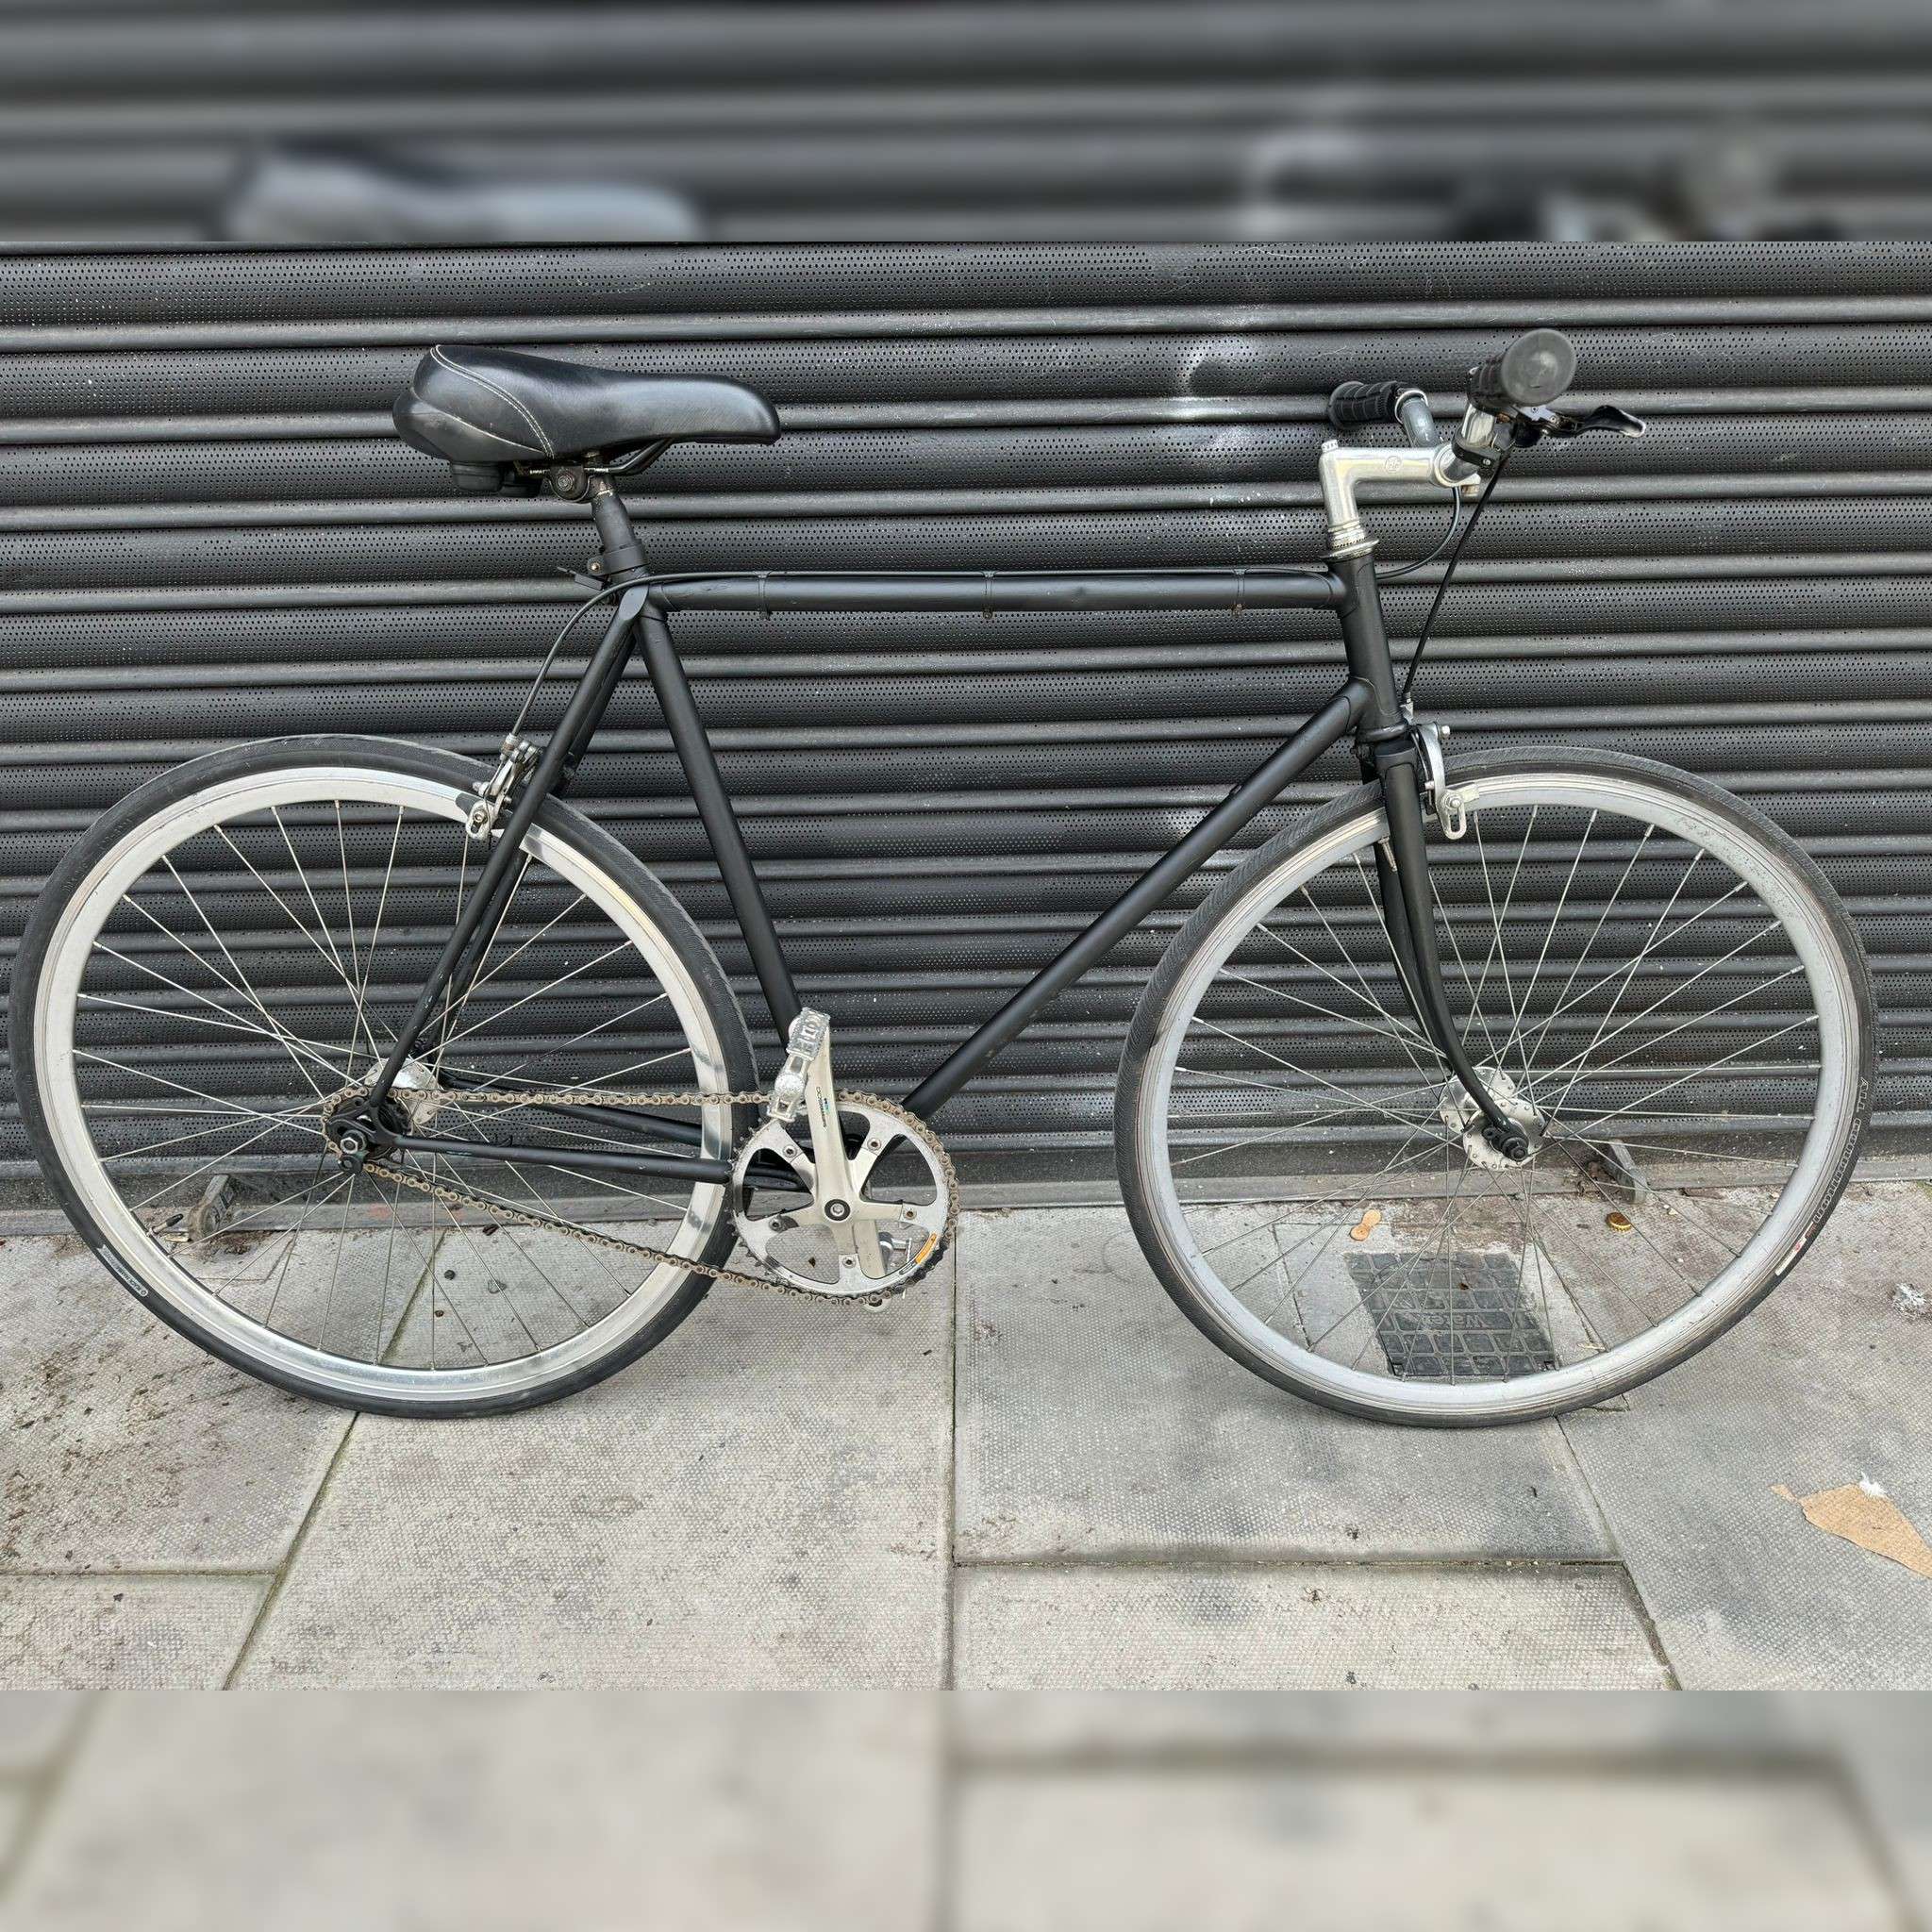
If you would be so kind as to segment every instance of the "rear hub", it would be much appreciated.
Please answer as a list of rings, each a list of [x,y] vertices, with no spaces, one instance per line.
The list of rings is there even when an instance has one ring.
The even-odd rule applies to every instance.
[[[420,1132],[431,1123],[448,1096],[428,1064],[412,1058],[405,1061],[382,1104],[372,1108],[368,1094],[381,1068],[372,1064],[363,1082],[339,1095],[324,1116],[323,1130],[331,1147],[347,1164],[359,1165],[365,1158],[392,1150],[393,1137],[398,1133]]]

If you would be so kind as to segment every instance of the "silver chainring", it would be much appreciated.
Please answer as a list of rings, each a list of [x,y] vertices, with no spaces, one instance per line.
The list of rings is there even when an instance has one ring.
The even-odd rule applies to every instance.
[[[957,1226],[958,1187],[950,1158],[928,1127],[907,1109],[873,1094],[846,1094],[839,1097],[840,1110],[868,1117],[867,1141],[876,1139],[870,1116],[891,1124],[889,1130],[913,1146],[928,1172],[939,1175],[946,1217],[939,1239],[924,1245],[910,1266],[848,1292],[829,1289],[820,1280],[780,1269],[762,1274],[714,1263],[527,1209],[375,1156],[359,1163],[368,1172],[451,1208],[480,1210],[491,1220],[569,1237],[586,1244],[675,1265],[692,1274],[750,1289],[826,1295],[878,1305],[929,1273],[950,1246]],[[763,1092],[658,1091],[577,1088],[545,1091],[495,1092],[465,1091],[464,1105],[521,1108],[542,1102],[644,1107],[765,1107],[771,1097]],[[363,1090],[353,1083],[325,1097],[325,1109],[358,1099]],[[741,1190],[734,1181],[734,1219],[742,1233]],[[735,1155],[746,1158],[758,1132],[742,1140]],[[871,1153],[867,1171],[891,1151],[890,1147]],[[158,1238],[175,1241],[190,1237],[158,1230]]]
[[[844,1092],[836,1099],[841,1122],[863,1127],[863,1140],[848,1159],[849,1199],[819,1200],[808,1136],[772,1117],[740,1142],[733,1163],[732,1206],[739,1240],[763,1269],[795,1291],[840,1299],[874,1298],[897,1292],[924,1274],[949,1247],[958,1209],[958,1188],[951,1160],[928,1128],[912,1114],[874,1096]],[[794,1205],[801,1197],[751,1183],[751,1165],[760,1155],[782,1163],[812,1191],[808,1203]]]

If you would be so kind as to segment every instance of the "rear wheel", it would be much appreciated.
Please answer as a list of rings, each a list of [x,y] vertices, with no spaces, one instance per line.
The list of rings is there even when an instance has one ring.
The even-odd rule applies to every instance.
[[[728,1158],[742,1123],[726,1096],[754,1085],[745,1025],[716,958],[670,894],[616,842],[566,806],[546,802],[511,871],[515,890],[465,997],[447,1000],[397,1089],[414,1128],[454,1150],[408,1160],[426,1191],[342,1163],[324,1127],[381,1063],[476,878],[485,850],[463,831],[479,772],[461,759],[400,744],[313,738],[253,746],[195,761],[145,786],[98,824],[62,865],[27,928],[13,991],[12,1040],[25,1121],[43,1171],[78,1229],[119,1278],[162,1318],[223,1358],[286,1388],[356,1407],[454,1415],[528,1406],[596,1381],[655,1344],[691,1309],[708,1283],[680,1263],[625,1253],[625,1241],[716,1265],[734,1244],[724,1185],[643,1178],[595,1164],[608,1151]],[[610,1110],[608,1096],[644,1091],[718,1096],[658,1113]],[[513,1163],[466,1152],[493,1141],[536,1153]]]
[[[1415,1020],[1379,910],[1374,850],[1387,832],[1377,793],[1366,789],[1259,849],[1190,919],[1143,998],[1129,1037],[1116,1117],[1120,1173],[1138,1237],[1168,1291],[1211,1340],[1255,1372],[1314,1401],[1398,1423],[1475,1425],[1547,1415],[1615,1395],[1679,1362],[1741,1318],[1803,1254],[1843,1190],[1867,1116],[1874,1049],[1869,974],[1855,932],[1824,878],[1790,839],[1753,809],[1702,779],[1631,758],[1567,751],[1490,758],[1451,770],[1468,826],[1457,842],[1429,828],[1439,943],[1456,1020],[1490,1090],[1526,1128],[1530,1156],[1512,1163],[1489,1146],[1474,1107]]]

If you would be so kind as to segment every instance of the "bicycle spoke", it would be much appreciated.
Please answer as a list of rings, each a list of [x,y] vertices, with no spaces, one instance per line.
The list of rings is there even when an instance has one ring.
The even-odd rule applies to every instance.
[[[491,974],[482,972],[490,953],[509,920],[519,894],[534,861],[532,855],[526,853],[508,893],[472,971],[467,974],[463,991],[447,1018],[449,1027],[458,1024],[472,999]],[[448,1041],[446,1037],[437,1058],[440,1071]]]
[[[1469,1025],[1481,1027],[1491,1063],[1499,1064],[1501,1059],[1463,954],[1454,921],[1447,908],[1438,903],[1436,909],[1437,924],[1449,940],[1462,983],[1469,995]]]
[[[680,1252],[713,1255],[729,1197],[713,1183],[587,1167],[587,1157],[679,1142],[630,1109],[573,1113],[551,1097],[591,1109],[632,1084],[688,1088],[720,1050],[678,945],[643,909],[649,893],[606,874],[555,829],[515,857],[492,926],[436,1006],[438,1051],[396,1086],[385,1121],[454,1135],[475,1152],[423,1159],[424,1192],[387,1178],[380,1137],[366,1167],[339,1153],[328,1115],[350,1106],[395,1041],[384,1015],[434,957],[446,925],[475,907],[480,858],[451,788],[385,771],[332,791],[312,773],[271,764],[228,818],[171,808],[141,825],[142,864],[87,929],[69,1008],[78,1034],[62,1044],[69,1120],[92,1145],[92,1189],[142,1217],[190,1332],[219,1324],[225,1352],[307,1386],[319,1357],[335,1365],[325,1391],[416,1407],[446,1377],[517,1400],[631,1344],[690,1278],[673,1265],[629,1265],[586,1234],[592,1215],[668,1228]],[[609,1337],[589,1355],[563,1352],[592,1329]]]
[[[1526,986],[1521,1014],[1525,1016],[1532,1007],[1534,992],[1587,849],[1600,814],[1599,809],[1592,809],[1578,841]],[[1532,1073],[1526,1038],[1527,1020],[1520,1015],[1516,1032],[1505,1044],[1506,1057],[1510,1046],[1517,1046],[1526,1080]]]
[[[1324,852],[1313,875],[1286,874],[1269,908],[1205,930],[1212,965],[1162,1037],[1167,1112],[1158,1159],[1176,1189],[1160,1215],[1216,1219],[1174,1250],[1189,1295],[1242,1310],[1241,1334],[1296,1388],[1318,1374],[1351,1377],[1346,1395],[1411,1418],[1489,1399],[1486,1389],[1538,1376],[1585,1401],[1708,1292],[1734,1293],[1751,1232],[1796,1189],[1803,1101],[1821,1080],[1824,1021],[1785,924],[1727,856],[1760,843],[1718,816],[1633,778],[1628,783],[1515,781],[1505,807],[1466,791],[1467,841],[1437,899],[1436,936],[1464,1039],[1499,1103],[1524,1122],[1525,1156],[1506,1155],[1483,1135],[1458,1081],[1375,996],[1377,987],[1410,990],[1369,874],[1378,826]],[[1252,965],[1264,931],[1297,962],[1288,982]],[[1334,974],[1274,928],[1291,915],[1338,964]],[[1315,1171],[1335,1186],[1318,1201],[1292,1200]],[[1209,1171],[1215,1191],[1180,1200],[1179,1183]],[[1346,930],[1334,914],[1339,886],[1352,908]]]
[[[324,1058],[321,1053],[294,1036],[227,1019],[209,1019],[203,1016],[82,991],[75,996],[78,1004],[137,1013],[169,1022],[180,1020],[220,1030],[240,1032],[281,1045],[301,1064],[294,1049],[299,1046],[309,1058],[341,1080],[343,1070]],[[318,1088],[316,1098],[325,1097]]]
[[[369,989],[373,979],[403,827],[403,809],[398,806],[376,908],[371,930],[366,959],[356,991],[356,1012],[352,1034],[358,1028],[366,1032],[372,1046],[372,1058],[379,1062],[386,1055],[386,1047],[376,1045],[368,1008]],[[388,1044],[393,1044],[392,1034]]]
[[[1366,975],[1349,949],[1305,886],[1301,895],[1321,921],[1324,927],[1360,984],[1364,1000],[1382,1018],[1390,1023],[1386,1031],[1401,1044],[1419,1073],[1423,1071],[1421,1062],[1415,1058],[1413,1047],[1419,1045],[1438,1060],[1442,1059],[1440,1052],[1426,1037],[1393,1014],[1375,997]]]
[[[620,940],[591,959],[558,975],[541,987],[503,1008],[495,1009],[482,1020],[447,1036],[440,1044],[438,1058],[439,1066],[447,1048],[489,1025],[496,1024],[512,1012],[571,982],[589,971],[628,949],[628,941]]]
[[[303,1124],[293,1117],[221,1100],[218,1096],[167,1078],[148,1069],[124,1062],[87,1050],[75,1048],[74,1057],[77,1060],[101,1065],[129,1075],[149,1080],[158,1085],[206,1102],[214,1107],[258,1119]],[[303,1128],[320,1136],[321,1128]]]
[[[1388,1030],[1390,1037],[1420,1045],[1432,1054],[1437,1054],[1434,1046],[1425,1037],[1389,1012],[1385,1006],[1375,999],[1364,976],[1360,994],[1344,981],[1282,937],[1275,928],[1264,924],[1257,928],[1289,952],[1297,959],[1354,997],[1361,997],[1372,1011],[1391,1023]],[[1346,958],[1346,949],[1341,947],[1338,937],[1337,943]],[[1330,1009],[1315,1008],[1314,1010],[1326,1012]],[[1344,1016],[1329,1013],[1329,1017],[1340,1018]],[[1361,1024],[1358,1018],[1352,1024]],[[1241,976],[1233,974],[1230,968],[1230,976]],[[1357,977],[1361,976],[1357,968]]]
[[[1406,1127],[1416,1124],[1412,1119],[1373,1102],[1364,1102],[1361,1097],[1265,1049],[1244,1041],[1217,1024],[1197,1017],[1197,1024],[1239,1045],[1246,1046],[1273,1063],[1335,1093],[1355,1106],[1367,1106],[1369,1109]]]
[[[1401,1046],[1418,1072],[1422,1071],[1421,1062],[1416,1060],[1407,1038],[1402,1033],[1390,1028],[1370,1025],[1358,1018],[1352,1019],[1308,1000],[1305,996],[1268,986],[1229,969],[1226,977],[1254,990],[1298,1005],[1312,1012],[1345,1025],[1357,1026],[1375,1036],[1391,1040]],[[1428,1042],[1424,1043],[1433,1054],[1436,1050]]]
[[[1538,1051],[1553,1022],[1569,1008],[1568,1002],[1571,988],[1621,898],[1624,888],[1648,845],[1655,827],[1647,824],[1608,898],[1605,903],[1548,1015],[1539,1029],[1535,1039],[1526,1043],[1525,1054]],[[1614,976],[1614,970],[1606,978]]]
[[[1728,962],[1774,927],[1770,926],[1669,991],[1606,1036],[1600,1032],[1584,1053],[1543,1071],[1542,1078],[1549,1078],[1574,1066],[1586,1066],[1589,1051],[1618,1038],[1722,965]],[[1694,1015],[1662,1034],[1652,1036],[1633,1051],[1646,1051],[1689,1026],[1705,1023],[1715,1013],[1725,1010],[1748,998],[1757,997],[1770,987],[1804,970],[1794,967],[1770,980],[1764,981],[1715,1008]],[[1630,1055],[1599,1065],[1594,1071],[1599,1074],[1626,1061]],[[1574,1076],[1554,1107],[1560,1107],[1577,1082]]]
[[[258,869],[234,843],[225,827],[216,826],[216,834],[235,856],[318,955],[333,970],[353,1001],[357,989],[341,968],[339,956],[331,945],[325,946],[286,903]]]
[[[191,1130],[129,1149],[119,1149],[102,1156],[104,1163],[144,1158],[166,1149],[219,1133],[232,1133],[247,1124],[244,1120],[229,1119],[208,1127]],[[277,1124],[258,1128],[244,1145],[251,1145],[277,1130]],[[240,1149],[223,1150],[217,1158],[228,1158]]]
[[[1506,924],[1518,885],[1539,808],[1532,808],[1501,912],[1497,910],[1482,831],[1483,813],[1477,812],[1470,818],[1470,829],[1475,844],[1494,933],[1475,991],[1475,1002],[1479,1005],[1481,993],[1488,983],[1492,963],[1500,961],[1514,1028],[1521,1029],[1521,1013],[1514,995],[1507,961]],[[1507,1067],[1507,1041],[1504,1050],[1496,1056],[1496,1066]]]
[[[191,958],[194,959],[219,982],[232,991],[238,991],[243,999],[258,1015],[274,1034],[282,1039],[284,1045],[313,1090],[313,1078],[300,1063],[300,1057],[293,1051],[292,1037],[270,1012],[266,1005],[249,983],[238,963],[233,958],[225,943],[215,930],[191,891],[188,896],[209,931],[211,936],[235,973],[240,985],[233,984],[183,940],[165,926],[131,895],[124,903],[143,916]],[[98,949],[106,955],[170,984],[175,984],[155,969],[149,968],[116,951],[103,941],[98,943]],[[319,1042],[306,1042],[302,1045],[313,1052],[326,1056],[328,1050]],[[168,871],[178,879],[178,874],[175,874],[172,861],[168,862]],[[192,990],[181,985],[178,990],[192,994]],[[181,889],[187,893],[185,883]]]

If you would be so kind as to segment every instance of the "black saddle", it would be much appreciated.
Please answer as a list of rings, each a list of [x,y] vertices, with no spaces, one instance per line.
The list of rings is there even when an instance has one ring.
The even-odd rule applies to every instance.
[[[628,374],[566,360],[493,348],[437,346],[423,358],[392,414],[402,440],[463,469],[517,462],[542,466],[597,452],[608,459],[654,442],[688,440],[771,442],[780,432],[773,408],[755,391],[723,380]]]

